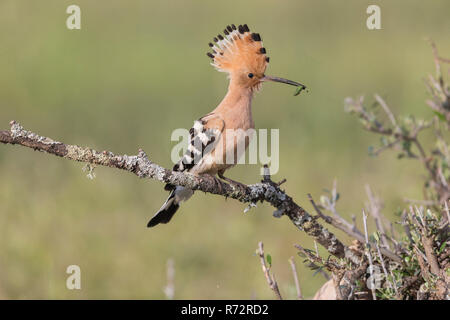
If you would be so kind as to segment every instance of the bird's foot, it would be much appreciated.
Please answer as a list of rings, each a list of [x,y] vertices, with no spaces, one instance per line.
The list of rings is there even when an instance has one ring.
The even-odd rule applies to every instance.
[[[206,177],[207,175],[209,179],[210,178],[214,183],[217,187],[220,194],[221,193],[222,195],[223,191],[223,187],[222,183],[224,183],[214,175],[209,174],[205,174]]]
[[[232,179],[228,178],[223,175],[223,173],[218,173],[219,178],[226,181],[232,185],[240,188],[243,193],[247,188],[247,185],[241,183]]]

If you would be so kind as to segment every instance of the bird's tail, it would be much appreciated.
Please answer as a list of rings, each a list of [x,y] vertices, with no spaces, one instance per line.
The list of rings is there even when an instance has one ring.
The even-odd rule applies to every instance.
[[[178,209],[182,201],[186,201],[188,199],[193,195],[193,190],[182,187],[176,186],[171,192],[169,196],[163,205],[147,224],[147,227],[152,227],[157,225],[161,223],[165,224],[169,222],[175,213]]]

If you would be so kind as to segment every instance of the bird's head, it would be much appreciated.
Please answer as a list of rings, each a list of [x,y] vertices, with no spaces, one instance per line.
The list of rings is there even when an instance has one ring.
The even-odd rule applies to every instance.
[[[263,46],[261,36],[257,33],[252,33],[246,24],[237,27],[233,24],[224,30],[224,35],[218,34],[209,45],[212,51],[206,54],[212,59],[211,64],[219,71],[228,73],[232,81],[238,86],[252,90],[258,90],[263,82],[268,81],[278,82],[293,85],[299,87],[306,88],[305,86],[297,82],[277,77],[269,76],[265,74],[266,69],[269,62],[269,58],[266,54],[266,50]]]

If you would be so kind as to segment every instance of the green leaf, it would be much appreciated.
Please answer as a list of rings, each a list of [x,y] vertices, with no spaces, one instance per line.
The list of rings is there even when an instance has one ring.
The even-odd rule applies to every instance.
[[[270,265],[268,266],[272,266],[272,258],[270,254],[267,254],[267,255],[266,259],[268,264]]]
[[[411,152],[411,142],[409,141],[403,141],[402,148],[403,146],[403,150],[407,152],[407,154],[410,154]]]
[[[443,242],[439,249],[439,253],[442,253],[446,246],[446,242]]]
[[[442,114],[437,111],[433,111],[433,112],[440,120],[445,122],[446,121],[446,117]]]
[[[378,232],[374,232],[373,235],[373,237],[378,244],[380,241],[380,237]]]

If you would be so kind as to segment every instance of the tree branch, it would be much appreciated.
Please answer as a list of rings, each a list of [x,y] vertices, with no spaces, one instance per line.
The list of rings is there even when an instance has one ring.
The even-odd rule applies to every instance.
[[[296,267],[294,259],[294,257],[290,257],[288,261],[289,261],[292,271],[296,288],[297,296],[298,300],[303,300],[303,297],[300,285],[299,286],[299,281]]]
[[[317,205],[310,194],[307,195],[310,201],[318,215],[320,217],[327,223],[344,232],[362,243],[366,242],[364,236],[356,227],[352,227],[346,220],[339,216],[332,217],[324,214]],[[382,253],[387,257],[399,263],[403,261],[393,252],[385,248],[381,248]]]
[[[160,166],[150,160],[144,151],[140,149],[137,155],[117,155],[108,151],[100,152],[90,148],[62,143],[26,130],[18,122],[10,121],[11,130],[0,131],[0,142],[6,144],[14,144],[19,145],[67,159],[124,170],[134,174],[141,178],[148,178],[171,184],[222,196],[228,198],[232,198],[244,203],[268,202],[277,209],[273,215],[277,217],[285,214],[297,228],[305,232],[324,247],[331,254],[340,258],[348,257],[351,261],[353,256],[348,248],[329,231],[317,222],[317,217],[311,215],[304,209],[293,201],[293,199],[280,189],[279,185],[271,181],[267,175],[262,182],[247,186],[242,188],[223,182],[221,186],[217,186],[216,179],[208,175],[202,175],[198,176],[187,173],[171,171]]]

